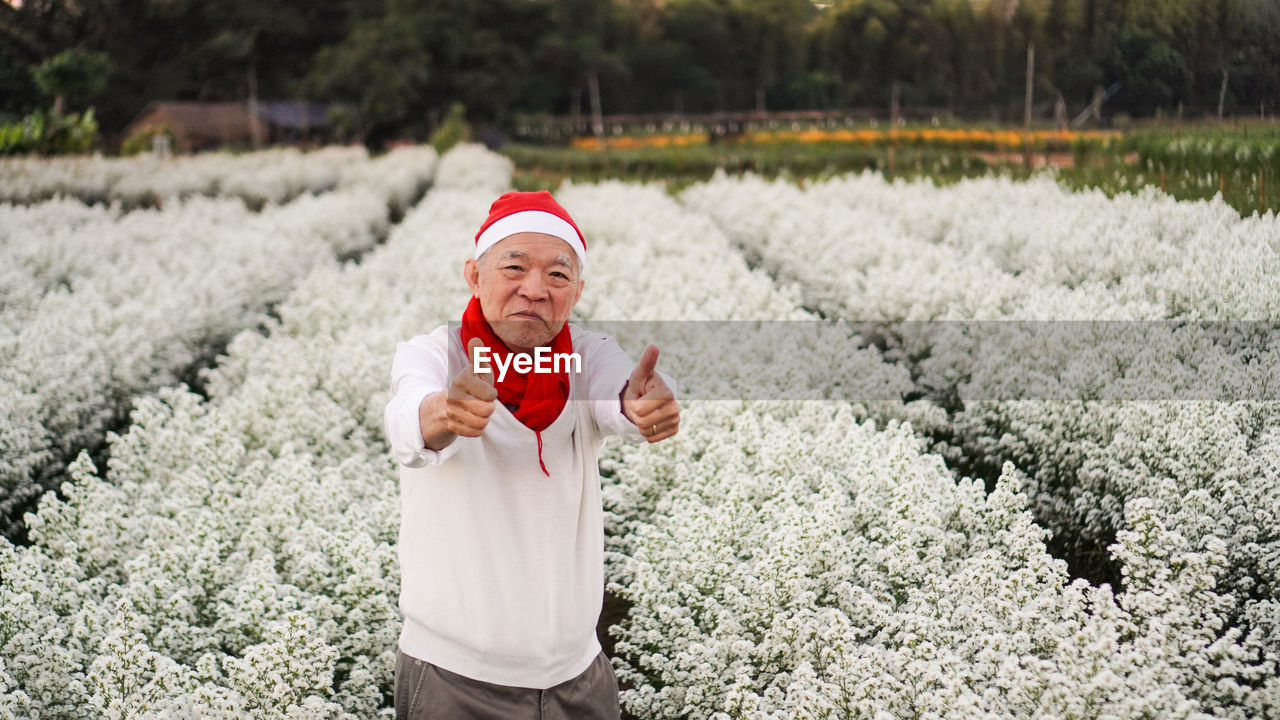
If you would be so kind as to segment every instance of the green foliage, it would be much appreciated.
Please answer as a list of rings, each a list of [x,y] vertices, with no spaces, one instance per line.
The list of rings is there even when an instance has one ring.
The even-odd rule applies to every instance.
[[[1139,111],[1153,107],[1170,108],[1187,98],[1191,82],[1191,74],[1182,55],[1153,32],[1134,26],[1127,26],[1121,30],[1109,64],[1109,77],[1121,82],[1125,90],[1115,100],[1119,107]]]
[[[84,101],[101,91],[106,85],[108,76],[111,71],[111,61],[105,53],[74,50],[61,52],[32,69],[32,77],[43,92],[52,97]]]
[[[1109,171],[1096,170],[1097,177],[1081,180],[1087,184],[1095,184],[1109,191],[1156,184],[1178,199],[1203,199],[1221,195],[1224,201],[1246,214],[1273,210],[1280,205],[1280,137],[1280,124],[1254,122],[1220,128],[1199,126],[1173,130],[1166,128],[1149,128],[1131,133],[1118,149],[1136,158],[1132,164],[1111,161]]]
[[[18,117],[58,96],[79,111],[92,102],[106,132],[119,132],[153,99],[235,100],[246,97],[252,84],[263,99],[301,97],[348,104],[355,110],[338,133],[376,145],[392,139],[428,139],[437,117],[456,101],[466,106],[470,122],[510,132],[517,114],[586,115],[592,111],[590,85],[597,84],[604,114],[727,111],[862,108],[886,115],[892,88],[897,86],[905,117],[941,111],[972,120],[1021,122],[1027,45],[1034,42],[1036,116],[1047,123],[1058,90],[1074,117],[1098,89],[1120,82],[1120,91],[1101,109],[1104,121],[1121,112],[1138,119],[1184,106],[1188,119],[1216,113],[1224,72],[1229,75],[1225,111],[1254,113],[1280,96],[1280,61],[1280,3],[1260,0],[1037,0],[1033,2],[886,0],[494,0],[341,0],[331,3],[299,3],[288,0],[181,0],[127,3],[44,0],[0,7],[0,112]],[[110,93],[99,90],[109,75]]]
[[[442,155],[453,146],[470,139],[471,131],[466,119],[465,107],[460,103],[453,103],[450,107],[446,117],[438,129],[434,132],[429,141],[430,146]]]
[[[1215,130],[1182,133],[1152,132],[1139,134],[1130,141],[1142,164],[1149,169],[1158,171],[1200,173],[1204,174],[1264,172],[1280,180],[1280,126],[1262,126],[1251,128],[1246,127],[1239,129]]]
[[[421,3],[391,2],[383,10],[352,19],[347,37],[318,51],[304,84],[317,97],[353,103],[359,110],[362,139],[371,144],[399,137],[425,140],[432,129],[428,119],[456,102],[464,104],[473,120],[487,123],[505,118],[527,93],[557,92],[545,86],[531,66],[532,49],[548,29],[546,5],[525,0],[494,0],[480,4],[464,0],[435,0]]]
[[[37,111],[27,115],[21,122],[0,124],[0,156],[28,154],[50,155],[86,152],[91,148],[98,132],[98,124],[94,116],[94,112],[91,108],[83,113],[67,115]]]
[[[326,112],[326,120],[333,138],[339,142],[348,142],[360,136],[360,120],[358,111],[354,108],[346,105],[334,105]]]
[[[307,84],[318,94],[347,99],[355,103],[367,126],[361,129],[366,132],[381,126],[412,127],[412,116],[419,113],[418,99],[422,88],[431,78],[431,58],[415,32],[415,24],[396,17],[388,16],[367,20],[357,25],[343,42],[322,49],[316,56]]]

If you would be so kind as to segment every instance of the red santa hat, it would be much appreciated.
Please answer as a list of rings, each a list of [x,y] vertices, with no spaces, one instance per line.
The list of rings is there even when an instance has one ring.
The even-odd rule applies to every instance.
[[[585,238],[565,209],[556,202],[548,191],[532,192],[508,192],[500,196],[491,206],[488,217],[476,235],[475,257],[479,258],[488,249],[506,237],[523,232],[533,232],[547,234],[565,241],[573,250],[578,258],[580,271],[585,269]]]

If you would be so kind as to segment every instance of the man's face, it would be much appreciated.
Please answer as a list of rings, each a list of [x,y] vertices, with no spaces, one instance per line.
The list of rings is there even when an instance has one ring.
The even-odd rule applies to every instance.
[[[580,297],[584,286],[575,253],[565,241],[547,234],[527,232],[509,236],[492,246],[478,259],[468,259],[464,267],[464,276],[473,294],[479,299],[484,315],[500,339],[514,352],[530,352],[535,347],[548,345],[563,326]]]

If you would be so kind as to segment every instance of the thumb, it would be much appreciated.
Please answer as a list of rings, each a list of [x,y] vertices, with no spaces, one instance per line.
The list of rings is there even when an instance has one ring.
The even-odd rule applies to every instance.
[[[490,360],[488,364],[489,369],[487,369],[482,372],[478,369],[478,356],[477,349],[485,347],[482,341],[478,338],[472,338],[468,344],[467,349],[468,362],[470,371],[482,380],[491,385],[494,385],[494,379],[491,369],[491,356],[485,355],[486,359]]]
[[[636,395],[642,394],[653,375],[659,355],[659,350],[657,346],[650,344],[645,350],[630,377],[630,387]]]

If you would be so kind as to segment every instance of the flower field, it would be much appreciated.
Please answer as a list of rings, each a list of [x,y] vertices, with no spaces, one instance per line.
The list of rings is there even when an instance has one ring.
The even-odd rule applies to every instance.
[[[374,160],[342,150],[347,162],[342,179],[332,159],[322,154],[318,163],[333,172],[333,190],[250,211],[241,195],[176,198],[159,208],[126,212],[119,206],[87,205],[68,197],[30,205],[0,205],[0,308],[0,401],[6,412],[0,426],[4,463],[0,468],[0,527],[7,536],[24,508],[63,477],[63,468],[80,449],[97,447],[105,430],[127,414],[130,396],[173,383],[209,358],[237,332],[263,323],[267,309],[285,298],[297,283],[321,265],[372,247],[387,233],[390,215],[414,200],[430,180],[435,158],[429,151],[405,150]],[[154,177],[145,162],[116,185]],[[61,176],[70,160],[51,161],[46,182]],[[193,184],[208,181],[204,173],[188,164]]]
[[[748,131],[734,138],[734,142],[753,144],[801,143],[806,144],[840,143],[864,147],[898,145],[905,147],[921,147],[968,150],[1018,150],[1029,148],[1038,151],[1069,151],[1079,143],[1094,149],[1105,148],[1119,139],[1119,133],[1098,131],[1040,130],[1030,132],[976,128],[878,128],[802,127],[797,123],[789,129],[784,122],[774,128]],[[680,147],[709,144],[711,135],[703,130],[685,133],[653,133],[608,137],[606,143],[609,148],[624,149],[643,147]],[[576,137],[570,142],[573,148],[598,151],[602,146],[597,137]]]
[[[591,258],[578,323],[618,323],[620,343],[634,353],[651,339],[645,323],[666,321],[661,367],[679,378],[684,410],[680,435],[656,446],[609,445],[603,460],[609,591],[630,603],[629,616],[612,629],[624,708],[636,718],[1280,718],[1280,433],[1272,322],[1280,305],[1280,225],[1274,215],[1244,219],[1221,203],[1179,203],[1154,193],[1116,196],[987,178],[943,188],[862,174],[809,185],[721,176],[671,197],[659,186],[569,183],[556,194],[586,234]],[[472,145],[438,157],[419,148],[335,162],[323,154],[271,177],[191,164],[190,192],[164,196],[147,161],[111,161],[93,189],[71,190],[76,171],[50,164],[43,191],[6,190],[0,212],[4,500],[43,492],[45,478],[70,479],[26,517],[29,545],[0,542],[0,718],[389,717],[398,598],[396,473],[380,428],[395,342],[458,317],[467,295],[458,271],[486,207],[513,180],[510,162]],[[826,393],[839,367],[841,391],[825,401],[797,400],[762,386],[752,365],[714,345],[705,329],[724,322],[824,328],[784,347],[741,349],[785,370],[789,389]],[[1094,583],[1069,568],[1092,547],[1115,577]],[[101,468],[83,453],[107,440]],[[44,172],[1,165],[0,178]],[[111,420],[131,400],[127,426]],[[966,321],[996,322],[975,333]]]
[[[368,153],[361,147],[328,147],[307,154],[287,147],[243,155],[213,153],[164,159],[143,156],[132,158],[106,158],[99,156],[70,156],[56,159],[22,158],[7,160],[0,169],[0,200],[16,203],[38,202],[57,196],[70,196],[89,202],[116,202],[130,206],[158,204],[167,199],[204,195],[239,197],[247,204],[259,207],[267,202],[282,203],[304,192],[321,192],[367,178]]]

